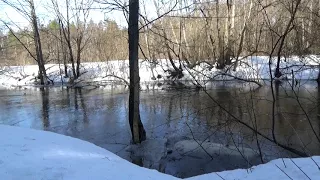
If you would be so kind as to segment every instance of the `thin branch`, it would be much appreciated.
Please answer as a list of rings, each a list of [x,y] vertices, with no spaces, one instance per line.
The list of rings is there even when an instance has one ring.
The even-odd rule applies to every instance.
[[[292,178],[283,170],[279,167],[278,166],[276,163],[275,166],[285,174],[289,179],[293,180],[293,178]]]
[[[214,159],[212,155],[202,146],[202,144],[197,141],[194,135],[192,130],[191,129],[191,128],[187,122],[186,124],[190,131],[194,141],[198,144],[205,153],[212,159]]]

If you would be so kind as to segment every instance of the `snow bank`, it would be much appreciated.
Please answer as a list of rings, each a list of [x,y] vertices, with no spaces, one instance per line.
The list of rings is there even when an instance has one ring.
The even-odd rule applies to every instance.
[[[177,179],[177,178],[152,170],[136,166],[106,150],[96,146],[90,143],[69,137],[48,132],[20,128],[0,125],[0,175],[1,179],[75,179],[79,180],[84,179],[93,179],[97,180],[102,179],[157,179],[161,180],[172,179]],[[274,179],[288,179],[288,177],[301,180],[306,179],[319,179],[320,175],[320,170],[316,164],[320,164],[320,157],[313,157],[313,160],[309,158],[275,160],[263,165],[260,165],[247,170],[242,169],[208,174],[189,178],[191,180],[202,180],[206,179],[210,180],[231,179],[267,180]]]
[[[239,180],[280,180],[284,179],[303,180],[311,180],[309,179],[315,180],[320,179],[320,170],[317,165],[320,165],[320,157],[313,157],[311,158],[281,159],[274,160],[266,164],[261,165],[253,167],[247,170],[241,169],[234,170],[230,171],[219,172],[214,174],[212,173],[189,178],[191,180],[211,180],[215,178],[230,180],[238,179]]]
[[[182,63],[183,72],[184,76],[179,80],[186,81],[192,81],[197,80],[206,85],[206,82],[213,80],[231,80],[238,78],[252,80],[270,79],[269,64],[269,58],[265,56],[252,56],[240,61],[237,71],[233,71],[233,67],[227,67],[223,70],[219,70],[211,67],[206,63],[201,63],[190,69],[186,65]],[[108,62],[84,63],[81,64],[81,76],[75,83],[80,86],[89,82],[93,82],[101,85],[115,81],[125,83],[129,82],[129,64],[128,60],[117,60]],[[318,66],[320,62],[320,58],[316,56],[308,56],[303,58],[293,57],[287,59],[283,59],[280,67],[283,74],[284,78],[289,79],[295,78],[304,80],[317,79],[318,73]],[[21,86],[38,84],[39,83],[36,79],[38,68],[34,65],[27,66],[11,66],[0,68],[0,85],[7,86]],[[169,73],[167,70],[172,70],[171,63],[167,60],[158,60],[152,63],[148,61],[140,60],[140,73],[141,83],[162,81],[168,79]],[[70,82],[69,78],[64,77],[63,67],[56,64],[48,64],[46,66],[48,77],[56,83],[62,83],[66,84]],[[275,69],[276,59],[272,59],[272,73]],[[179,66],[179,61],[174,62]],[[143,90],[148,87],[143,86]],[[69,70],[72,68],[69,64]],[[68,74],[72,75],[70,70]]]
[[[101,179],[152,179],[177,179],[173,177],[154,170],[146,169],[135,165],[121,158],[106,150],[96,146],[90,143],[69,137],[48,132],[39,131],[0,125],[0,175],[1,179],[30,179],[34,180],[39,179],[71,179],[82,180],[92,179],[96,180]]]

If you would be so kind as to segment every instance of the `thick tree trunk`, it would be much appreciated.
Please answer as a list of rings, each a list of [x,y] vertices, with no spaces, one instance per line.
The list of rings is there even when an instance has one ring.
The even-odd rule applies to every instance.
[[[129,39],[129,54],[130,76],[130,84],[129,107],[129,120],[132,136],[133,143],[140,143],[146,139],[146,134],[142,123],[140,117],[139,107],[140,101],[140,84],[139,69],[138,54],[139,46],[138,48],[139,42],[139,29],[138,25],[139,15],[139,0],[129,0],[129,25],[128,29]]]
[[[75,66],[74,58],[72,50],[71,42],[68,42],[69,55],[69,59],[71,63],[72,69],[73,78],[76,79],[77,75],[75,69],[76,69]]]

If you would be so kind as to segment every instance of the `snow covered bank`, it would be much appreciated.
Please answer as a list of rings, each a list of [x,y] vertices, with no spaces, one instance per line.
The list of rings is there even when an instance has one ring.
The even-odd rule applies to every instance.
[[[215,176],[220,178],[220,179],[233,180],[237,179],[238,180],[281,180],[285,179],[300,180],[316,180],[320,179],[320,170],[318,166],[320,162],[320,157],[318,156],[310,158],[288,159],[280,159],[274,160],[266,164],[261,165],[253,167],[247,170],[240,169],[215,173],[215,175],[213,173],[204,175],[196,176],[188,179],[193,180],[213,180]]]
[[[94,145],[77,139],[48,132],[20,128],[0,125],[0,175],[1,179],[75,179],[93,179],[97,180],[102,179],[165,179],[177,179],[177,178],[148,169],[137,166],[124,160],[110,152]],[[313,160],[310,158],[275,160],[269,163],[246,170],[238,170],[213,173],[194,177],[189,179],[201,180],[206,179],[214,180],[227,179],[259,179],[263,180],[278,179],[288,179],[289,177],[293,179],[319,179],[320,175],[320,170],[317,166],[320,162],[320,157],[313,157]]]
[[[146,169],[135,165],[121,158],[106,150],[96,146],[90,143],[69,137],[47,132],[0,125],[0,175],[1,179],[30,179],[34,180],[39,179],[72,179],[76,180],[85,179],[83,180],[92,179],[140,179],[175,179],[174,177],[160,173],[155,170]]]
[[[216,80],[231,80],[239,78],[253,80],[270,79],[269,66],[269,61],[268,57],[262,56],[253,56],[242,60],[237,69],[237,71],[233,71],[231,67],[227,67],[223,70],[220,70],[213,68],[206,63],[201,63],[190,69],[186,64],[182,64],[183,72],[184,76],[180,79],[186,81],[190,81],[198,80],[205,85],[207,81]],[[115,81],[125,83],[129,82],[129,65],[128,60],[124,61],[120,60],[118,61],[112,61],[96,63],[81,63],[81,69],[82,75],[75,83],[79,85],[90,82],[91,83],[104,84],[107,82],[113,82]],[[306,80],[307,79],[316,79],[318,75],[318,69],[317,67],[320,62],[320,58],[316,56],[309,56],[304,58],[292,57],[282,61],[280,68],[284,78],[290,79],[293,78]],[[27,66],[10,66],[0,68],[0,85],[5,86],[21,86],[37,84],[36,78],[38,71],[37,66],[33,65]],[[172,70],[171,63],[167,60],[159,60],[152,63],[140,60],[140,73],[141,83],[162,81],[168,79],[169,73],[167,70]],[[70,82],[70,79],[64,77],[63,67],[56,64],[48,64],[46,67],[49,79],[56,83],[62,83],[66,84]],[[276,60],[273,58],[272,70],[274,72]],[[174,62],[179,66],[179,61]],[[71,67],[69,64],[69,71]]]

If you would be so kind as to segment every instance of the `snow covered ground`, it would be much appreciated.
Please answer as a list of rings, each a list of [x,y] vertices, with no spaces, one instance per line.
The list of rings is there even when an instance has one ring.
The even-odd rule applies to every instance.
[[[84,179],[129,179],[133,180],[138,179],[159,179],[163,180],[170,179],[178,179],[169,175],[163,174],[157,171],[144,168],[135,165],[121,158],[106,150],[84,141],[65,136],[47,132],[0,125],[0,175],[1,179],[30,179],[34,180],[41,179],[75,179],[79,180]],[[267,180],[274,179],[319,179],[320,175],[320,170],[318,165],[320,164],[320,157],[313,157],[311,158],[289,159],[281,159],[275,160],[263,165],[256,166],[246,170],[242,169],[207,174],[190,178],[190,180],[202,180],[206,179],[210,180],[233,179]]]
[[[237,71],[233,71],[231,67],[227,67],[223,70],[212,68],[207,63],[201,63],[190,70],[183,64],[184,76],[181,80],[184,81],[190,81],[198,80],[204,85],[211,80],[231,80],[235,77],[243,79],[257,80],[255,81],[270,79],[269,66],[269,61],[268,57],[262,56],[252,56],[240,61]],[[129,80],[129,65],[128,61],[117,60],[113,61],[96,63],[82,63],[81,68],[82,76],[77,80],[76,84],[81,85],[90,82],[90,83],[94,82],[99,85],[115,81],[124,83]],[[281,71],[287,79],[293,78],[307,80],[316,79],[318,75],[318,66],[320,62],[320,58],[317,56],[309,56],[304,58],[292,57],[288,59],[283,59],[281,65]],[[8,66],[0,68],[0,85],[5,86],[24,86],[37,84],[36,78],[38,71],[37,65],[29,65],[27,66]],[[141,83],[143,84],[147,82],[156,82],[166,80],[169,75],[168,69],[172,69],[170,62],[167,60],[159,60],[155,63],[140,60],[140,73]],[[63,67],[56,64],[47,64],[46,66],[48,77],[57,84],[63,83],[66,84],[69,82],[69,78],[65,78],[63,72]],[[272,71],[274,71],[276,61],[274,58],[272,66]],[[174,62],[178,65],[178,61]],[[293,70],[294,75],[291,74]]]
[[[0,175],[1,179],[30,179],[34,180],[39,179],[51,180],[66,179],[83,180],[92,179],[96,180],[101,179],[160,179],[175,179],[174,177],[160,173],[155,170],[146,169],[135,165],[121,158],[106,150],[84,141],[69,137],[48,132],[20,128],[0,125]]]

